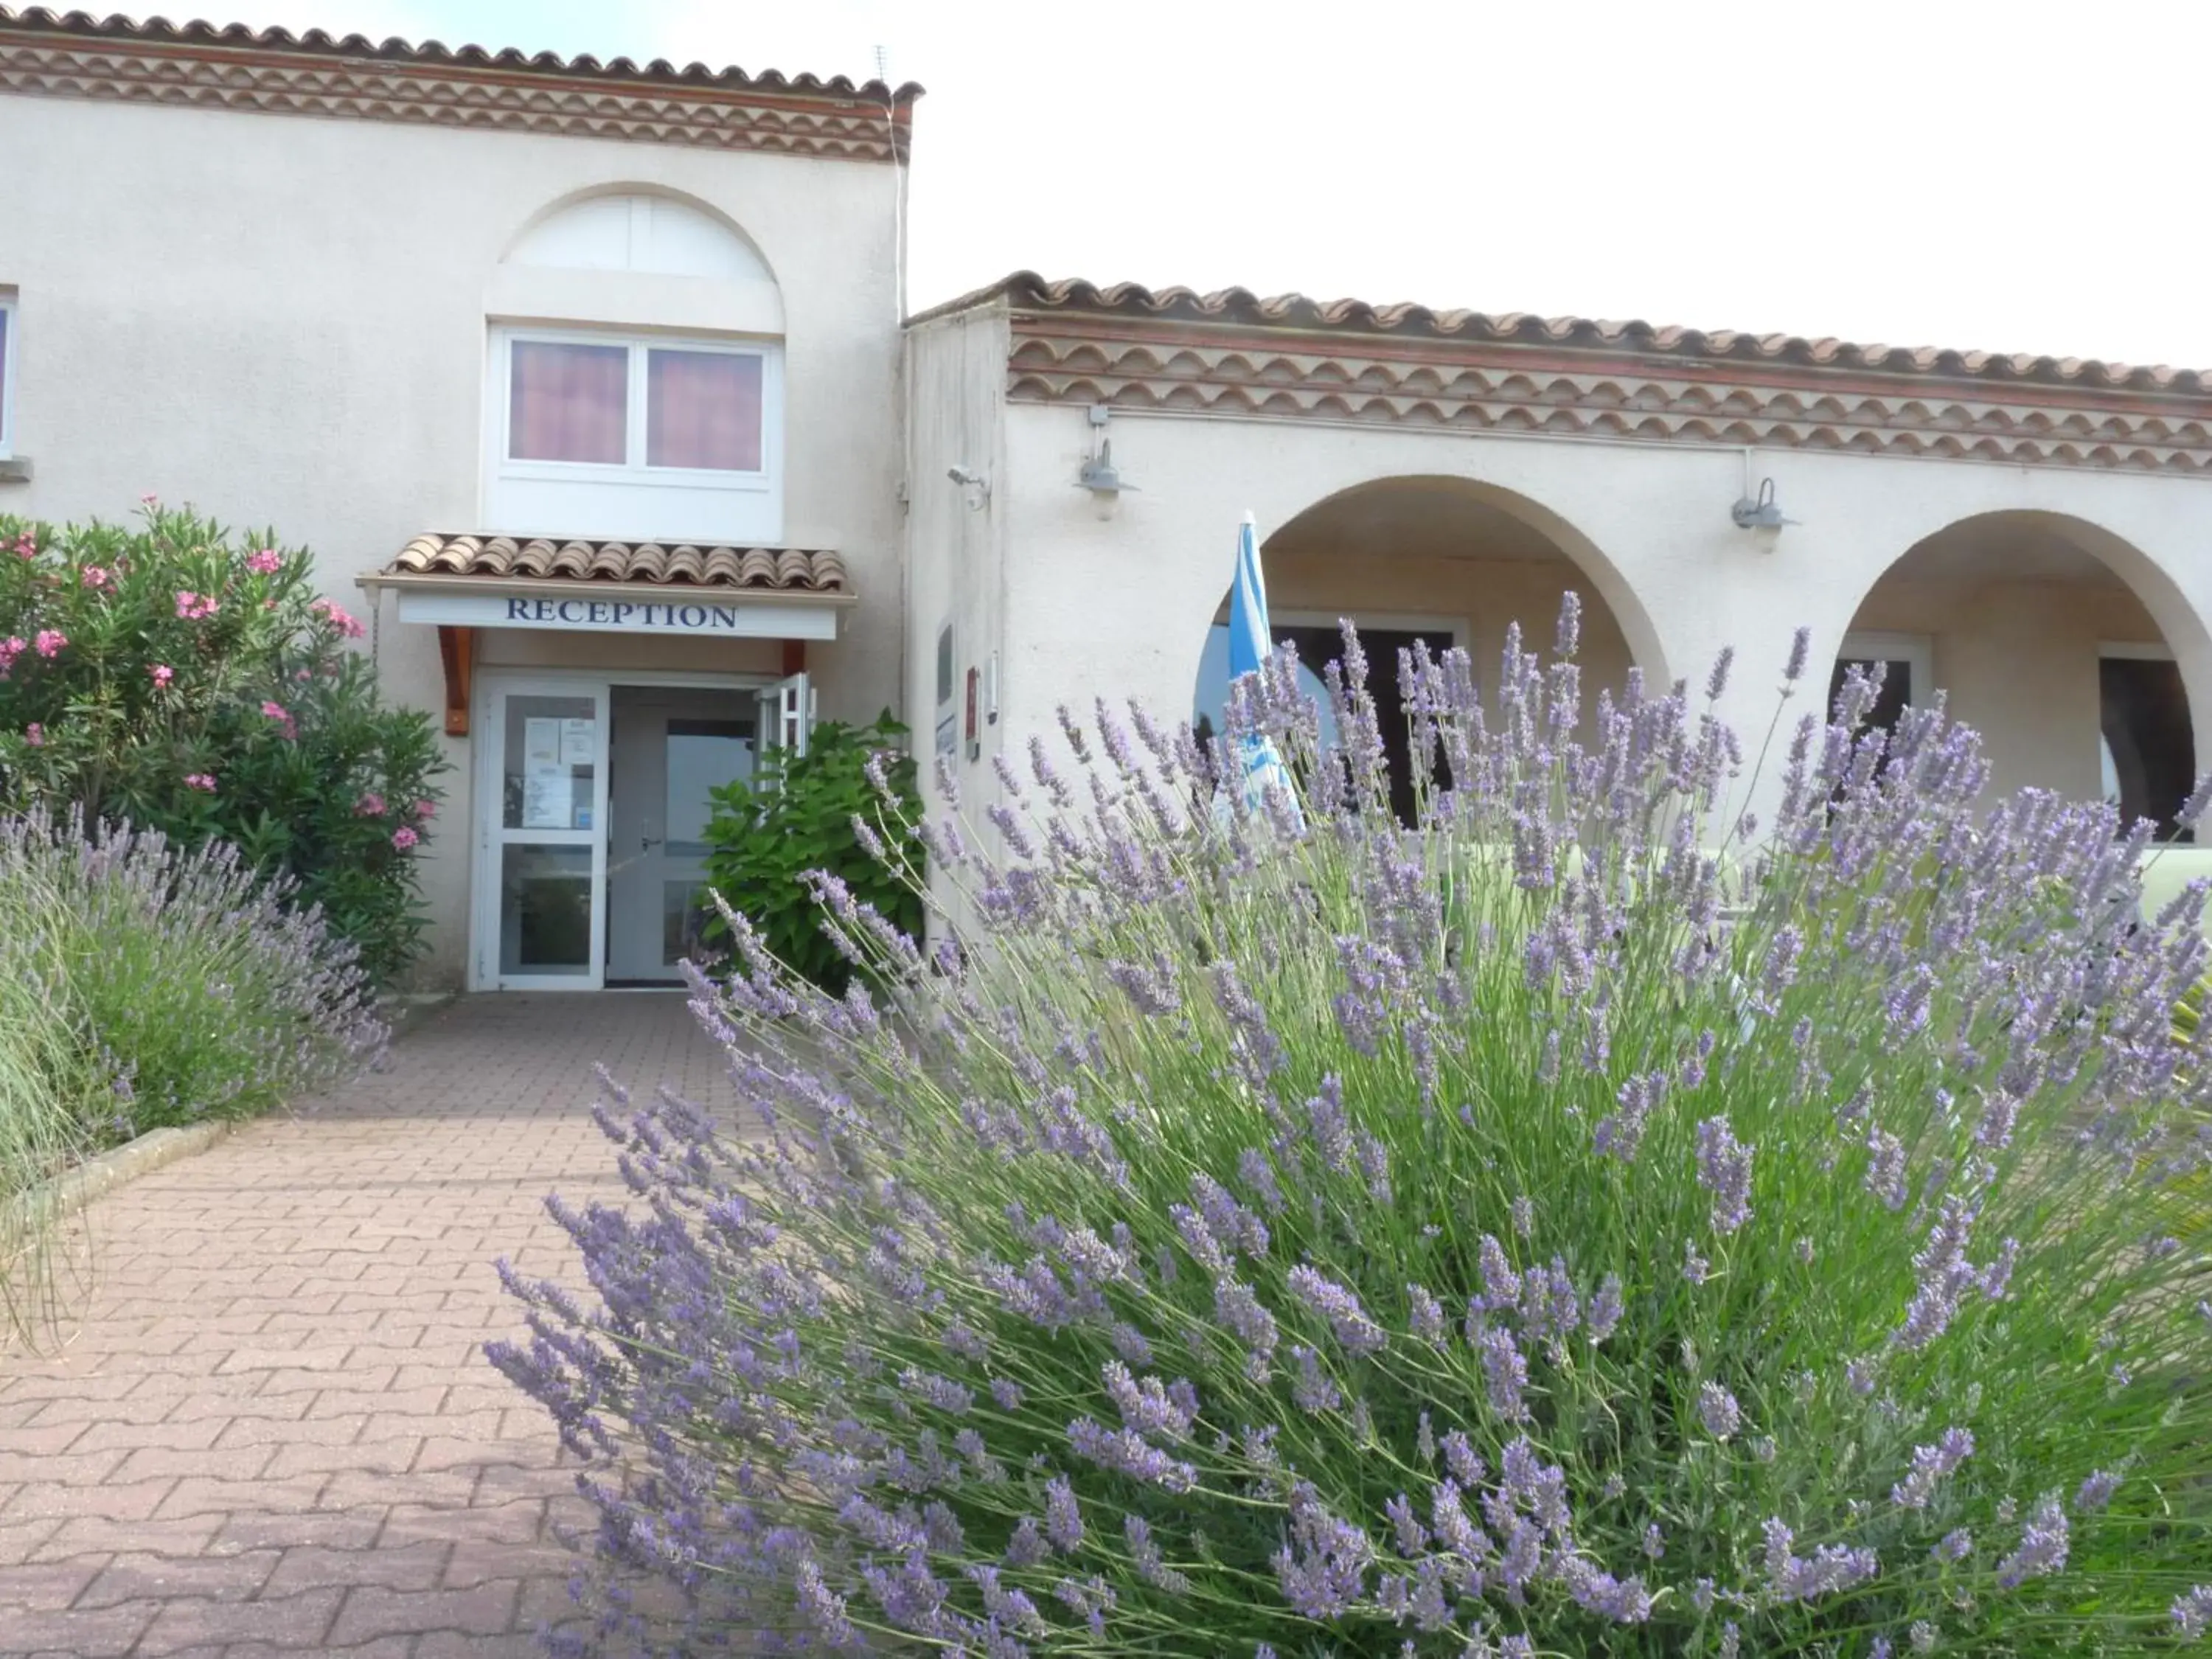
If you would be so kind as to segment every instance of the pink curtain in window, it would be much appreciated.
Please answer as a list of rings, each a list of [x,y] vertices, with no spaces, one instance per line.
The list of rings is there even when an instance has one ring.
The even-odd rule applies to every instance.
[[[627,347],[516,340],[511,347],[511,397],[509,456],[516,459],[621,464],[626,462]]]
[[[762,359],[754,356],[655,349],[649,353],[647,397],[647,461],[650,465],[750,472],[762,471]]]

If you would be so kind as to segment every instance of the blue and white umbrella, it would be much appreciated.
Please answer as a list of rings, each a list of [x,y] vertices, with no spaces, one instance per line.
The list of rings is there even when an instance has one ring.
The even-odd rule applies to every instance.
[[[1261,672],[1273,650],[1254,516],[1247,512],[1239,530],[1235,572],[1229,604],[1229,676],[1232,684],[1243,676]],[[1279,788],[1289,801],[1291,816],[1297,817],[1295,790],[1290,773],[1271,738],[1256,733],[1231,739],[1231,763],[1241,769],[1241,796],[1248,811],[1256,814],[1265,811],[1267,791]]]

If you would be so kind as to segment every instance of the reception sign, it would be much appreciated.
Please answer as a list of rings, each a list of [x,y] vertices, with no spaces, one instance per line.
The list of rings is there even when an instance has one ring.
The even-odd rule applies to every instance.
[[[750,638],[834,640],[837,635],[837,606],[799,602],[750,603],[726,594],[623,587],[605,597],[526,592],[399,590],[397,611],[400,621],[452,626]]]

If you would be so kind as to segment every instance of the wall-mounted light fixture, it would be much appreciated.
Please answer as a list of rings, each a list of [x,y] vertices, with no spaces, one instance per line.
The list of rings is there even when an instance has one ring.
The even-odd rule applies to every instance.
[[[1784,526],[1800,522],[1784,516],[1778,505],[1774,480],[1770,477],[1761,480],[1754,495],[1748,490],[1732,505],[1730,511],[1732,520],[1740,529],[1778,531]]]
[[[1088,417],[1096,446],[1080,467],[1076,485],[1091,491],[1097,516],[1103,520],[1115,517],[1121,494],[1139,488],[1122,478],[1113,463],[1109,441],[1103,434],[1110,413],[1108,404],[1099,404],[1090,405]]]
[[[991,488],[988,477],[978,471],[964,465],[955,465],[947,469],[947,477],[963,489],[966,504],[971,511],[980,511],[988,500]]]

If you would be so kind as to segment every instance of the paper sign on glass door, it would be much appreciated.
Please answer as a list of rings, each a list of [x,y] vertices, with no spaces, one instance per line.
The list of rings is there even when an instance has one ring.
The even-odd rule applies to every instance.
[[[564,769],[591,768],[596,764],[595,723],[589,718],[570,718],[561,721],[560,761]]]
[[[571,778],[562,762],[562,720],[550,718],[532,718],[526,720],[523,826],[526,829],[568,829],[573,820],[573,792]]]

